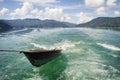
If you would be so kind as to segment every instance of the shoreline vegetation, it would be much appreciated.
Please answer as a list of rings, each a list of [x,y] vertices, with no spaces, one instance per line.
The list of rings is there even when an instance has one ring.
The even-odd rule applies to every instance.
[[[32,28],[74,28],[72,27],[76,28],[80,28],[78,27],[85,28],[90,28],[101,29],[105,29],[116,30],[120,31],[120,17],[100,17],[96,18],[88,22],[80,24],[69,23],[67,22],[63,22],[52,20],[48,20],[32,19],[21,19],[11,20],[7,20],[1,19],[0,22],[0,33],[11,31],[17,30],[21,30],[27,28],[27,29]]]

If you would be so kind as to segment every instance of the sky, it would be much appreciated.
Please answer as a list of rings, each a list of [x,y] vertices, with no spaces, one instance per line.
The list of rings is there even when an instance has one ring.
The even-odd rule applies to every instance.
[[[120,0],[0,0],[0,19],[18,19],[33,18],[37,18],[42,20],[49,19],[60,21],[75,23],[79,24],[80,23],[84,23],[89,21],[95,18],[100,17],[120,17]]]

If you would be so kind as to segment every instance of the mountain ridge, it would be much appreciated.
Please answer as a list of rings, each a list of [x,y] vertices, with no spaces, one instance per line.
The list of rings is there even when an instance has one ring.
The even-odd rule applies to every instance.
[[[109,29],[120,30],[120,17],[99,17],[97,18],[96,18],[88,22],[80,24],[76,24],[67,22],[60,22],[60,21],[45,19],[47,20],[42,20],[35,18],[18,19],[10,20],[1,19],[0,22],[0,32],[3,32],[13,30],[17,30],[27,28],[57,28],[61,27],[63,28],[67,28],[76,27],[74,28],[79,27],[83,27],[96,28]]]
[[[97,28],[110,29],[114,29],[118,30],[116,29],[120,30],[120,17],[99,17],[97,18],[96,18],[86,23],[75,25],[78,27],[84,27]]]
[[[63,22],[58,21],[54,20],[50,20],[46,19],[47,20],[42,20],[34,18],[27,18],[25,19],[21,19],[7,20],[0,20],[1,24],[1,25],[5,24],[3,25],[5,26],[0,26],[0,31],[4,31],[2,29],[6,27],[10,28],[10,30],[16,30],[26,28],[56,28],[63,27],[63,28],[67,27],[71,27],[77,25],[73,23]],[[7,29],[6,31],[8,31]]]

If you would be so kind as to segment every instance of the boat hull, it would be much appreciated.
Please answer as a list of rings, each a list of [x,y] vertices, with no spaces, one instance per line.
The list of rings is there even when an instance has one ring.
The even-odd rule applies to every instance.
[[[24,54],[28,59],[32,65],[38,67],[44,64],[45,64],[50,61],[54,59],[60,55],[61,50],[57,49],[58,50],[55,49],[53,50],[37,50],[25,51],[23,52]]]

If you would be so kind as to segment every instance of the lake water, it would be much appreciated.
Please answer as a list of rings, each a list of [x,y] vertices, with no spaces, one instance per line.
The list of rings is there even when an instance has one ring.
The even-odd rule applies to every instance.
[[[0,34],[0,49],[19,50],[43,49],[48,49],[61,48],[63,49],[60,56],[44,65],[40,67],[36,67],[32,66],[28,60],[24,55],[25,54],[20,54],[16,52],[6,53],[8,52],[0,52],[0,80],[120,80],[120,32],[118,31],[107,30],[101,29],[78,28],[58,28],[56,29],[34,29],[30,31],[24,30],[13,31],[11,32]]]

